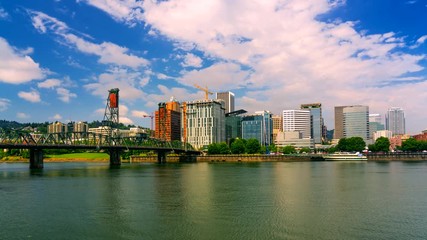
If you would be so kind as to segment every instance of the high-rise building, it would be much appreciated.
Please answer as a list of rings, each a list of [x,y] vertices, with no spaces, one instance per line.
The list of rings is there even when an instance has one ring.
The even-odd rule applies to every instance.
[[[369,106],[354,105],[356,106],[341,106],[335,107],[335,129],[334,138],[339,139],[344,138],[357,137],[361,137],[366,141],[370,139],[369,128]]]
[[[253,138],[259,141],[261,145],[266,146],[272,144],[272,135],[273,129],[272,114],[268,111],[258,111],[254,113],[256,114],[251,115],[247,115],[242,118],[242,139],[251,139]]]
[[[310,111],[308,110],[284,110],[283,113],[283,131],[286,132],[298,131],[302,133],[302,138],[311,138],[310,127],[311,129],[310,122]]]
[[[310,111],[310,134],[313,139],[316,145],[317,144],[322,144],[322,142],[324,138],[323,130],[324,120],[323,122],[321,103],[314,103],[310,104],[303,104],[301,105],[301,109]]]
[[[273,125],[273,142],[275,141],[279,132],[283,132],[283,115],[275,115],[272,117]]]
[[[375,132],[384,130],[384,124],[382,124],[382,121],[381,116],[382,115],[374,113],[376,114],[369,114],[369,129],[371,136],[370,136],[375,142],[376,138],[374,136]],[[377,136],[376,134],[375,136]]]
[[[343,131],[344,127],[343,114],[343,109],[346,107],[344,106],[335,106],[334,117],[335,122],[334,135],[333,139],[340,139],[344,137]]]
[[[183,141],[189,143],[195,148],[199,149],[212,143],[216,143],[225,142],[225,113],[221,101],[209,99],[207,100],[200,100],[183,103],[182,119],[184,120],[183,125],[184,130]]]
[[[247,113],[246,112],[246,111],[242,109],[240,110],[228,113],[225,114],[225,125],[226,129],[225,130],[226,138],[226,142],[229,143],[231,139],[242,138],[242,118],[241,114]]]
[[[393,108],[389,108],[386,114],[386,129],[391,131],[394,135],[401,135],[406,133],[405,126],[405,121],[404,112],[402,108],[398,107],[391,107]]]
[[[235,112],[235,100],[234,93],[227,91],[229,92],[224,92],[216,93],[216,99],[224,101],[225,113]]]
[[[170,101],[166,103],[159,103],[158,111],[155,112],[155,137],[161,139],[168,141],[181,140],[181,121],[180,104],[172,97]]]

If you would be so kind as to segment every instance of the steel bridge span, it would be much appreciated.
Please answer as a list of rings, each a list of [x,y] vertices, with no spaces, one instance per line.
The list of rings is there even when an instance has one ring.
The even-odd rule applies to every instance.
[[[20,131],[5,131],[0,128],[0,149],[28,149],[30,152],[30,169],[39,169],[43,168],[43,149],[76,149],[99,150],[104,150],[110,155],[110,166],[121,166],[120,154],[124,151],[129,150],[144,150],[157,152],[158,160],[159,163],[165,163],[166,159],[167,153],[175,153],[183,155],[200,155],[199,151],[193,149],[191,145],[176,141],[169,142],[151,138],[144,138],[140,136],[131,137],[109,136],[99,134],[83,132],[63,133],[55,133],[36,135]]]

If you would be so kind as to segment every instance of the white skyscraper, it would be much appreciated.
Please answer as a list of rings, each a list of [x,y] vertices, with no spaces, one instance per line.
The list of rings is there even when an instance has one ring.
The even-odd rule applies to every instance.
[[[293,131],[298,131],[302,133],[302,138],[311,138],[310,131],[310,111],[308,110],[284,110],[283,113],[283,130],[284,132]]]
[[[393,108],[389,108],[386,114],[386,129],[391,131],[394,135],[401,135],[406,133],[405,126],[405,122],[404,111],[402,108],[398,107],[391,107]]]
[[[224,109],[220,101],[214,100],[201,100],[197,101],[187,102],[184,105],[185,109],[183,110],[183,114],[185,114],[185,122],[184,127],[186,128],[184,132],[186,135],[186,140],[194,147],[199,149],[212,143],[216,143],[225,142],[225,118]]]

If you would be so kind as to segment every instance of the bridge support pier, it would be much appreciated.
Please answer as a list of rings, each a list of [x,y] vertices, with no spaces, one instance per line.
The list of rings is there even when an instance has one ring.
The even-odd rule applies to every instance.
[[[30,169],[43,169],[43,150],[41,149],[30,149]]]
[[[120,166],[121,164],[121,150],[119,149],[109,149],[110,161],[110,166]]]
[[[166,151],[159,151],[161,150],[157,151],[157,160],[159,164],[167,163],[166,162]]]

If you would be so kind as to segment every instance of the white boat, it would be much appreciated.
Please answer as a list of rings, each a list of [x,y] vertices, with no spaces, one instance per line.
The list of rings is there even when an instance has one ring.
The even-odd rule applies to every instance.
[[[358,152],[354,153],[344,152],[339,152],[337,153],[323,155],[324,160],[329,161],[366,161],[367,159],[368,158],[364,155]]]

